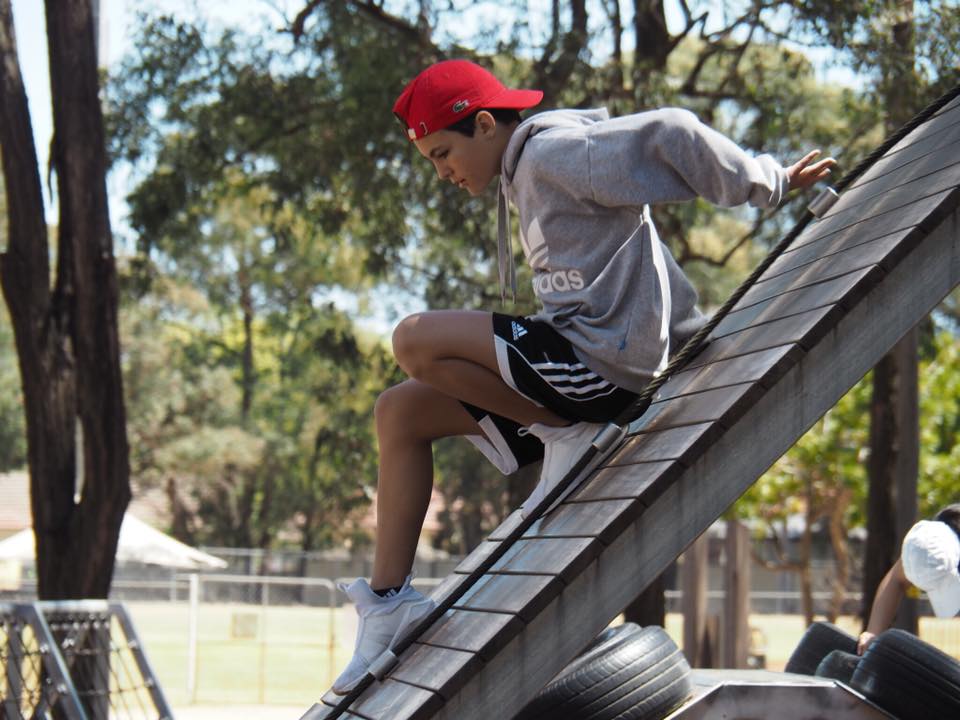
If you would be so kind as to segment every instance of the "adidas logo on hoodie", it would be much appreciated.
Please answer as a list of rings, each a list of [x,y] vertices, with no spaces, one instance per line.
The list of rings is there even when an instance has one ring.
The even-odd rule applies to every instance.
[[[528,331],[525,328],[515,321],[511,322],[512,328],[513,340],[517,340],[527,334]]]

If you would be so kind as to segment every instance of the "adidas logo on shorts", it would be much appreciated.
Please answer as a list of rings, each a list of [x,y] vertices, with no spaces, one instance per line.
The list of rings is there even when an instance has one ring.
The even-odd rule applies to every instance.
[[[513,339],[517,340],[521,337],[527,334],[527,330],[525,328],[515,321],[511,321],[512,329]]]

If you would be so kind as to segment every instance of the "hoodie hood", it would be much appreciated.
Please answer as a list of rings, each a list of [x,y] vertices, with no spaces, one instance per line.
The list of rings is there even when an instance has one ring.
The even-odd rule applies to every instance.
[[[509,192],[524,145],[529,138],[542,132],[555,128],[572,128],[590,125],[610,119],[606,108],[585,110],[561,109],[539,113],[522,122],[515,130],[505,150],[501,164],[501,171],[498,193],[497,247],[499,282],[501,301],[505,301],[506,288],[509,283],[514,302],[516,298],[516,273],[512,247],[512,238],[509,208]]]

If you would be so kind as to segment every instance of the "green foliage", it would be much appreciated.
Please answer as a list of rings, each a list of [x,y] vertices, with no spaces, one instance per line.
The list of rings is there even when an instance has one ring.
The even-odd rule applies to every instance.
[[[27,462],[26,432],[22,390],[13,335],[5,305],[0,304],[0,472],[23,468]]]
[[[871,393],[871,377],[869,373],[795,444],[737,503],[736,512],[741,518],[762,519],[761,532],[769,533],[784,525],[788,516],[807,513],[811,502],[813,519],[824,518],[840,504],[847,528],[865,527],[866,459],[869,451],[867,418]],[[941,328],[935,335],[931,354],[920,359],[920,480],[919,515],[929,518],[945,505],[956,501],[960,494],[960,341],[955,333]]]
[[[936,355],[923,363],[920,375],[921,456],[919,486],[919,514],[923,517],[931,517],[945,505],[957,502],[960,497],[960,341],[954,332],[940,330],[935,339]]]

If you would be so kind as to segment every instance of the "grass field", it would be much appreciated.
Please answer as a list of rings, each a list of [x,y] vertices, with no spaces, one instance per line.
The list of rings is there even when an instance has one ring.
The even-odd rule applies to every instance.
[[[188,690],[188,668],[189,606],[185,603],[128,603],[128,608],[170,704],[178,707],[192,703],[301,705],[306,709],[331,683],[337,671],[347,663],[352,653],[356,622],[354,608],[272,607],[264,609],[251,605],[201,604],[199,612],[196,687],[192,697]],[[803,632],[804,624],[801,616],[754,614],[750,623],[762,636],[768,668],[781,671]],[[944,620],[922,618],[919,635],[954,657],[960,657],[960,618]],[[682,646],[682,617],[676,613],[667,616],[666,631]],[[842,618],[838,624],[854,634],[859,630],[854,618]]]

